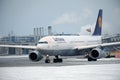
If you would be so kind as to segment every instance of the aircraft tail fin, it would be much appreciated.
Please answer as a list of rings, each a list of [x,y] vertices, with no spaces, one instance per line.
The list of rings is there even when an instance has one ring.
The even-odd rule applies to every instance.
[[[92,35],[95,36],[100,36],[102,31],[102,11],[103,13],[102,9],[100,9],[98,15],[96,25],[94,31]]]

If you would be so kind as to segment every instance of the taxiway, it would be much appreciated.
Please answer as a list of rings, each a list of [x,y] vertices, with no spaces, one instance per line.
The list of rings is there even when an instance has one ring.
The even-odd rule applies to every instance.
[[[52,62],[53,56],[51,59],[51,63],[45,63],[44,60],[45,60],[44,57],[41,61],[35,62],[30,61],[27,55],[23,55],[25,56],[0,56],[0,67],[15,67],[30,66],[65,66],[80,65],[93,65],[108,64],[120,64],[120,58],[105,58],[99,59],[96,61],[94,61],[90,62],[86,60],[88,59],[85,59],[77,57],[63,57],[63,62],[61,63],[54,63]]]

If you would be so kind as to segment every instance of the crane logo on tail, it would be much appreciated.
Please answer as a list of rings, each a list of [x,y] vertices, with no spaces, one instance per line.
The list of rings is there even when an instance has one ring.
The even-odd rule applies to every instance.
[[[102,27],[102,19],[99,15],[98,22],[99,27]]]

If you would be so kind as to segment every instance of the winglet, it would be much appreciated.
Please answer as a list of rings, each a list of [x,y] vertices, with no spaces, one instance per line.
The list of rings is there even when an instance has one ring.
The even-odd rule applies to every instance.
[[[102,31],[102,14],[103,10],[101,9],[100,8],[98,15],[96,25],[94,31],[92,35],[95,36],[100,36]]]

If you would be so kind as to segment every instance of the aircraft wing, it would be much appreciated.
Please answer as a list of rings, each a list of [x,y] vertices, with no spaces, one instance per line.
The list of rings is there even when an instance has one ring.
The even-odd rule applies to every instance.
[[[32,46],[20,45],[0,45],[0,47],[6,47],[15,48],[19,48],[32,49],[36,49],[36,46]]]
[[[105,47],[116,46],[120,45],[120,42],[114,42],[110,43],[105,43],[93,45],[78,46],[74,47],[74,49],[78,49],[79,50],[92,48],[99,47]]]

